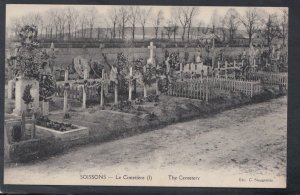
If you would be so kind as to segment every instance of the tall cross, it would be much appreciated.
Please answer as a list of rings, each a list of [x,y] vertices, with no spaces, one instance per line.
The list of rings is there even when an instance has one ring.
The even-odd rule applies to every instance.
[[[150,59],[154,58],[153,57],[153,49],[157,48],[153,45],[153,42],[150,42],[150,46],[148,46],[148,49],[150,49]]]

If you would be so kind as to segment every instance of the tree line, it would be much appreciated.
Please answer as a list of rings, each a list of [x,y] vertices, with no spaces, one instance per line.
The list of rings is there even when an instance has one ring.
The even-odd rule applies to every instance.
[[[260,32],[268,45],[272,44],[273,40],[277,38],[282,40],[282,45],[286,45],[288,34],[288,12],[285,8],[276,13],[271,14],[260,8],[248,8],[242,15],[234,8],[228,9],[225,15],[219,15],[216,9],[211,15],[210,22],[206,25],[202,20],[196,19],[201,11],[199,7],[171,7],[171,16],[166,17],[163,9],[156,11],[151,7],[139,6],[116,6],[109,9],[105,15],[99,13],[95,7],[86,7],[79,10],[73,7],[59,8],[54,8],[50,9],[44,13],[32,13],[19,17],[12,18],[10,22],[10,29],[16,38],[19,31],[24,24],[37,25],[41,38],[60,40],[85,39],[99,39],[104,38],[114,40],[118,39],[123,40],[127,39],[136,40],[136,30],[139,26],[142,30],[142,41],[149,38],[156,39],[163,38],[173,40],[177,40],[179,36],[181,41],[189,41],[192,39],[197,39],[200,35],[213,33],[219,36],[222,42],[233,43],[239,31],[245,31],[250,45],[254,34]],[[146,27],[151,27],[155,30],[151,37],[146,37]],[[126,34],[129,30],[130,34]]]

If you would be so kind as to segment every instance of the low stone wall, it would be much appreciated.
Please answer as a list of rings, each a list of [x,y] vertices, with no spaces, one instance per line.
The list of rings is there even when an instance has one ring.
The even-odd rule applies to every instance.
[[[71,147],[71,146],[83,144],[87,142],[89,138],[89,131],[87,127],[77,126],[79,125],[73,125],[77,127],[78,128],[62,132],[61,131],[57,131],[52,129],[40,126],[37,125],[36,128],[37,133],[42,133],[45,131],[51,134],[55,139],[60,141],[63,142],[64,147]]]
[[[7,144],[5,149],[8,155],[6,155],[5,162],[27,162],[31,160],[36,159],[38,158],[39,154],[40,139],[29,139],[31,140],[26,140],[9,144],[8,145]]]

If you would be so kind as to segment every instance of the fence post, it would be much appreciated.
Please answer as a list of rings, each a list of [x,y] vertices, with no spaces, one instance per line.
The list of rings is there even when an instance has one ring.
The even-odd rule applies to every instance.
[[[118,102],[118,83],[115,82],[114,85],[114,92],[115,98],[114,103],[117,104]]]
[[[252,99],[253,93],[253,82],[249,82],[251,83],[251,88],[250,95]]]
[[[69,73],[67,68],[66,67],[65,72],[64,81],[67,82],[68,81]]]
[[[205,97],[206,101],[207,103],[208,101],[208,92],[209,94],[208,89],[208,78],[206,78],[206,99]]]
[[[83,85],[83,95],[82,108],[85,109],[86,108],[86,104],[87,94],[88,88]],[[84,80],[85,82],[88,78],[88,71],[86,68],[84,71]]]
[[[65,88],[64,93],[64,100],[63,111],[66,112],[67,112],[68,108],[68,92]]]
[[[35,122],[36,124],[35,114],[33,114],[32,117],[32,128],[31,135],[31,139],[34,139],[36,134],[36,129]]]
[[[105,80],[104,75],[104,69],[102,69],[102,79],[101,86],[100,101],[100,106],[103,106],[104,104],[104,78]]]
[[[132,99],[132,73],[133,75],[132,70],[132,66],[130,67],[129,82],[129,89],[128,100],[131,101]]]
[[[21,115],[21,137],[23,137],[25,133],[26,129],[26,124],[25,126],[26,123],[25,114],[24,110]]]

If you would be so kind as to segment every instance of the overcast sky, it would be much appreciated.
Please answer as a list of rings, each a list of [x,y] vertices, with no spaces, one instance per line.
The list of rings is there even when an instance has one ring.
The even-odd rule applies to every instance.
[[[6,23],[8,27],[12,17],[21,17],[29,13],[35,13],[37,12],[43,14],[48,10],[54,8],[58,8],[73,7],[80,11],[88,7],[92,7],[91,5],[35,5],[33,4],[29,5],[25,5],[8,4],[6,7]],[[233,8],[237,10],[242,16],[248,7],[239,7],[217,6],[199,6],[199,13],[195,19],[193,20],[197,22],[202,21],[207,26],[210,22],[211,16],[216,9],[218,16],[224,16],[229,8]],[[99,15],[98,16],[98,22],[102,21],[109,14],[109,10],[113,7],[119,7],[121,6],[98,5],[94,6],[98,11]],[[143,7],[152,7],[152,13],[155,15],[159,10],[163,10],[164,17],[167,21],[171,16],[171,6],[140,6]],[[276,13],[280,14],[280,9],[287,9],[289,8],[275,7],[261,7],[261,9],[264,9],[266,13]],[[151,22],[146,26],[153,26]]]

